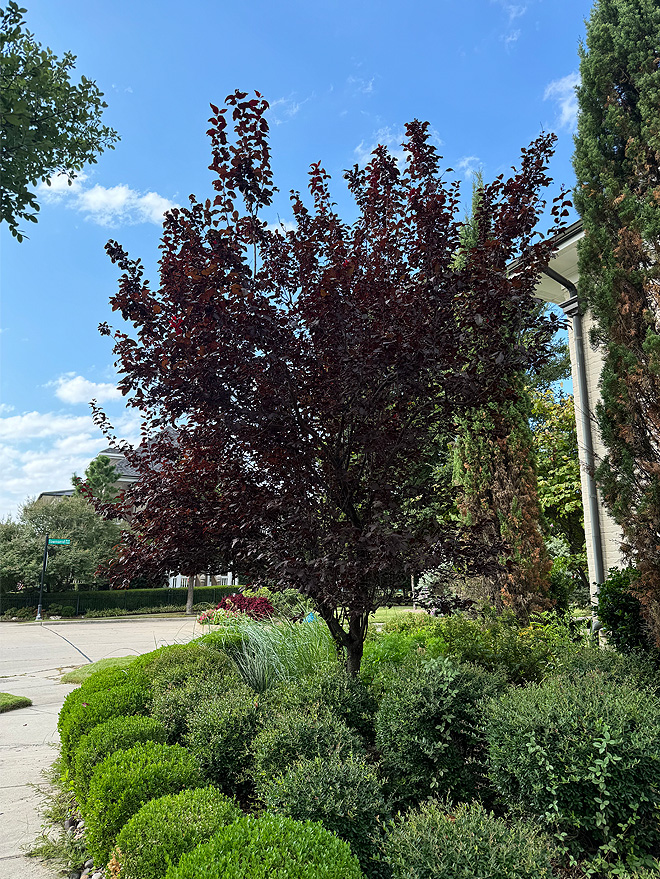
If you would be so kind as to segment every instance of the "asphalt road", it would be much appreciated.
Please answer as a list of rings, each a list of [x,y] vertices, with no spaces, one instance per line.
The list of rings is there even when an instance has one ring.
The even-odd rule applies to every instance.
[[[143,654],[165,644],[184,643],[203,633],[195,619],[167,618],[150,617],[31,623],[0,622],[0,692],[29,697],[34,704],[30,707],[0,714],[0,879],[18,879],[26,875],[33,879],[53,879],[57,874],[31,859],[25,859],[21,851],[30,845],[38,835],[42,821],[38,811],[42,798],[38,790],[47,787],[42,774],[57,756],[57,716],[65,697],[75,687],[60,683],[61,676],[72,669],[103,658]]]

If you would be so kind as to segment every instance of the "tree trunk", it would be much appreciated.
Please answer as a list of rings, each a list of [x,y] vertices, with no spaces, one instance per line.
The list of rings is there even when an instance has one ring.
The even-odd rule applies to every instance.
[[[356,677],[360,669],[364,644],[361,638],[358,640],[350,639],[345,646],[346,654],[346,667],[349,677]]]
[[[191,575],[188,579],[187,596],[186,609],[185,611],[186,615],[193,615],[194,589],[196,578]]]

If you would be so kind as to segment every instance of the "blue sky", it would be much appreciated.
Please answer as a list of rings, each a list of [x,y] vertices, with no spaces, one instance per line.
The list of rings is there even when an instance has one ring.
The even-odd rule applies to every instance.
[[[0,516],[15,513],[19,504],[42,491],[69,488],[72,471],[82,473],[92,457],[107,444],[92,423],[88,402],[93,396],[103,402],[120,435],[134,440],[139,426],[118,397],[110,340],[96,332],[100,321],[118,324],[107,303],[116,286],[117,272],[103,251],[107,239],[117,239],[155,275],[163,210],[195,193],[200,198],[211,194],[207,129],[210,101],[218,104],[236,88],[260,90],[269,101],[275,180],[281,191],[267,221],[289,220],[288,190],[305,188],[308,164],[319,159],[334,178],[333,195],[347,219],[352,213],[341,170],[365,159],[378,142],[398,150],[405,122],[417,118],[430,121],[446,164],[463,183],[469,200],[471,172],[481,167],[487,180],[506,172],[542,127],[557,132],[559,139],[551,170],[555,195],[561,183],[570,186],[579,44],[592,3],[588,0],[456,0],[264,2],[114,0],[113,4],[67,0],[26,0],[28,27],[60,57],[67,49],[77,55],[76,72],[96,81],[109,105],[104,118],[122,137],[115,150],[104,153],[71,188],[56,184],[43,192],[39,223],[26,230],[31,238],[20,245],[1,227],[0,324],[1,361],[0,384]]]

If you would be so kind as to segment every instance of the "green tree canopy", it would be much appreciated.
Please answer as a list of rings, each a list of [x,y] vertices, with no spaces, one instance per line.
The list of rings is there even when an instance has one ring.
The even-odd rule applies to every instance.
[[[575,204],[582,217],[585,235],[579,246],[579,296],[583,305],[589,305],[595,322],[591,340],[599,344],[604,357],[601,385],[602,402],[596,412],[607,453],[596,474],[605,503],[624,533],[624,546],[641,575],[634,586],[660,646],[660,543],[657,530],[660,517],[660,301],[658,295],[660,236],[660,6],[656,0],[600,0],[594,7],[586,30],[586,43],[581,49],[578,129],[574,159],[576,175]]]
[[[8,519],[0,524],[0,580],[3,590],[9,591],[19,585],[29,588],[38,586],[42,563],[45,535],[71,539],[71,546],[50,548],[46,578],[48,588],[55,591],[67,589],[75,583],[91,584],[98,583],[95,572],[101,563],[107,563],[113,554],[113,548],[121,541],[122,527],[119,522],[103,520],[83,496],[73,496],[49,501],[39,500],[29,501],[21,507],[17,521]]]
[[[75,494],[85,496],[82,487],[84,484],[93,497],[104,502],[113,502],[117,497],[116,483],[120,475],[108,456],[100,455],[91,461],[85,472],[85,476],[83,480],[74,473],[72,478]]]
[[[71,83],[70,74],[75,65],[75,56],[68,52],[59,60],[49,48],[43,48],[25,27],[23,15],[26,11],[11,0],[5,9],[0,9],[0,117],[2,121],[0,138],[1,152],[0,199],[1,219],[8,223],[11,233],[21,242],[24,236],[18,225],[23,221],[37,222],[36,215],[39,209],[35,193],[27,188],[48,180],[54,173],[65,173],[70,181],[85,165],[96,162],[96,156],[120,139],[115,131],[101,123],[102,110],[108,106],[102,100],[103,94],[94,82],[83,76],[78,84]]]

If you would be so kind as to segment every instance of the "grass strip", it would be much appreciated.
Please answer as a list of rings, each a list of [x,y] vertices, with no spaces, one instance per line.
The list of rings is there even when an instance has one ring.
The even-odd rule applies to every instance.
[[[60,682],[63,683],[80,684],[93,674],[98,671],[113,667],[127,667],[137,658],[133,655],[130,656],[105,658],[89,664],[81,666],[63,675]]]
[[[18,696],[7,693],[0,693],[0,713],[31,706],[32,704],[32,700],[23,696]]]

